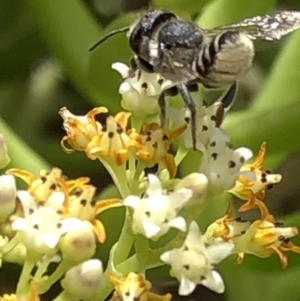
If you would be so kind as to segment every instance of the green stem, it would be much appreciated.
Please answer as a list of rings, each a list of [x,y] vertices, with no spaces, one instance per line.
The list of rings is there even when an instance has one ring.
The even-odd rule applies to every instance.
[[[17,286],[16,293],[17,297],[19,296],[23,296],[28,294],[30,290],[30,286],[31,274],[32,270],[38,261],[41,257],[41,255],[29,249],[27,249],[27,255],[22,270]]]
[[[129,220],[128,211],[126,211],[126,215],[123,227],[114,253],[110,260],[114,266],[119,264],[127,258],[130,251],[132,247],[134,240],[134,236],[129,233],[130,222]]]
[[[41,263],[38,268],[35,274],[34,278],[36,281],[40,281],[40,279],[41,279],[43,275],[46,271],[53,257],[53,255],[46,255],[46,256]]]
[[[55,301],[67,301],[72,300],[71,296],[64,290],[54,299],[52,300]]]
[[[145,272],[147,265],[148,258],[149,244],[148,239],[146,238],[142,235],[138,235],[135,240],[135,249],[137,256],[138,259],[140,263],[140,266],[138,272],[141,273],[145,273]]]
[[[42,294],[49,290],[49,288],[63,276],[63,275],[73,264],[70,263],[70,261],[64,260],[63,260],[52,274],[45,280],[40,282],[39,287],[39,294]]]
[[[113,289],[113,285],[109,280],[106,272],[103,276],[102,280],[96,295],[94,297],[87,300],[91,301],[95,300],[99,301],[103,301],[106,299]],[[129,272],[138,270],[140,265],[136,255],[133,255],[125,261],[115,267],[116,271],[126,276]]]

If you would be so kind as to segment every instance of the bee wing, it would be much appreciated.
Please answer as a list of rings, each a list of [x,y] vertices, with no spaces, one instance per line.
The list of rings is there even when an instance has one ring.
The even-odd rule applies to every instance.
[[[237,23],[221,26],[211,29],[206,30],[206,33],[210,36],[214,36],[225,31],[232,30],[236,30],[244,32],[252,39],[255,41],[255,44],[262,44],[259,42],[272,42],[280,39],[284,36],[300,28],[300,12],[294,11],[277,11],[277,12],[245,19]]]

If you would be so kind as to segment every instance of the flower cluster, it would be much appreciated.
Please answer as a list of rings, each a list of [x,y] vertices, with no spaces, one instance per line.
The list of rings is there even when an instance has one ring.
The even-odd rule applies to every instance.
[[[165,126],[160,126],[158,96],[167,89],[174,89],[174,84],[156,74],[149,74],[141,70],[133,70],[121,63],[116,63],[112,67],[121,74],[122,80],[119,91],[122,97],[121,104],[125,110],[112,116],[106,107],[96,107],[83,116],[76,116],[65,107],[59,111],[66,134],[61,141],[62,149],[69,154],[75,151],[81,151],[91,160],[99,160],[108,171],[121,197],[96,201],[96,188],[89,183],[89,178],[68,179],[58,167],[41,171],[38,177],[25,170],[9,168],[0,178],[0,207],[1,234],[0,245],[1,263],[8,261],[23,264],[23,269],[15,295],[4,295],[2,300],[36,300],[61,278],[62,291],[58,300],[104,300],[114,288],[111,300],[131,300],[168,301],[173,297],[169,294],[159,295],[151,292],[151,284],[146,278],[146,270],[166,264],[170,266],[170,275],[179,281],[179,295],[185,296],[191,294],[199,284],[219,293],[224,293],[225,285],[216,265],[231,255],[237,256],[237,262],[241,263],[247,253],[262,258],[278,255],[283,268],[289,264],[285,252],[289,251],[300,253],[300,248],[289,240],[299,233],[297,228],[278,222],[270,212],[264,201],[268,189],[281,181],[281,175],[272,173],[262,167],[266,151],[266,142],[262,143],[255,160],[251,150],[245,147],[234,148],[230,141],[230,136],[221,126],[234,96],[230,91],[211,105],[197,100],[196,117],[196,142],[193,146],[189,109],[170,106],[167,109]],[[119,239],[111,249],[107,267],[104,273],[101,259],[94,259],[97,243],[104,244],[107,236],[113,229],[106,230],[98,215],[106,209],[124,206],[125,220]],[[198,226],[204,208],[214,198],[218,198],[221,207],[229,203],[228,209],[223,216],[213,221],[202,234]],[[245,202],[237,211],[258,210],[260,215],[258,220],[244,220],[234,215],[234,197]],[[191,151],[194,159],[189,166],[192,171],[180,178],[178,171],[181,163]],[[0,135],[0,167],[5,166],[9,161],[5,139]],[[26,190],[18,190],[16,183],[17,178],[25,182]],[[48,266],[55,262],[57,266],[55,271],[50,274]],[[97,114],[101,116],[102,123],[96,119]],[[121,220],[118,215],[114,222]]]

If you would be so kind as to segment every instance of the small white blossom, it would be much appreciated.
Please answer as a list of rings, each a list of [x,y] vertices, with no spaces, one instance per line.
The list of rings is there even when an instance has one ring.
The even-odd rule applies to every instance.
[[[206,175],[209,181],[209,191],[214,194],[218,194],[223,192],[224,190],[228,190],[234,187],[236,181],[240,173],[241,168],[246,161],[252,157],[252,151],[247,148],[242,147],[234,150],[229,143],[228,138],[221,130],[216,128],[212,133],[209,145],[205,148],[202,149],[203,153],[203,156],[201,160],[199,171],[200,172]]]
[[[123,80],[119,88],[119,92],[122,96],[121,104],[123,108],[137,115],[148,115],[158,113],[159,109],[158,102],[158,98],[162,91],[174,85],[169,81],[162,78],[159,74],[155,73],[148,73],[140,69],[133,71],[126,65],[122,63],[118,62],[113,64],[112,68],[121,74]]]
[[[69,230],[73,229],[74,225],[81,221],[76,218],[71,218],[61,219],[60,208],[59,204],[61,204],[64,200],[64,194],[61,192],[54,192],[45,203],[38,206],[31,194],[26,191],[18,191],[18,197],[22,205],[24,213],[24,217],[16,217],[12,224],[12,229],[20,232],[22,241],[28,249],[33,249],[37,252],[45,254],[52,253],[55,249],[61,236]]]
[[[164,193],[159,179],[154,175],[149,174],[148,177],[149,185],[144,197],[141,198],[133,195],[127,197],[124,201],[124,205],[133,208],[133,219],[132,228],[135,233],[141,234],[148,238],[156,239],[168,232],[170,227],[176,228],[181,231],[186,231],[186,221],[181,217],[177,217],[177,215],[180,210],[189,200],[192,196],[192,191],[184,188],[168,194]]]
[[[6,166],[10,163],[10,159],[8,155],[8,152],[6,142],[3,134],[0,133],[0,169],[4,168]]]
[[[196,115],[196,123],[197,127],[196,136],[196,148],[201,151],[205,145],[206,146],[210,139],[213,129],[220,126],[224,116],[224,110],[220,102],[216,102],[207,108],[204,106],[197,108]],[[179,137],[179,141],[187,148],[193,148],[192,136],[191,131],[191,123],[190,121],[191,117],[190,110],[186,108],[179,109],[171,107],[167,109],[168,118],[172,120],[173,127],[177,127],[181,126],[187,122],[189,122],[188,126],[187,130]]]
[[[2,222],[6,220],[13,212],[16,206],[16,197],[17,195],[15,178],[11,175],[3,175],[1,176],[0,177],[0,222]]]
[[[214,266],[230,255],[233,248],[233,243],[229,242],[219,243],[214,245],[208,246],[203,242],[199,228],[196,222],[192,222],[190,226],[188,234],[182,247],[166,252],[161,255],[161,260],[171,266],[170,274],[175,277],[180,281],[179,294],[184,296],[192,293],[198,284],[201,284],[218,293],[223,293],[225,288],[221,276],[214,270]]]
[[[99,259],[91,259],[84,262],[74,267],[67,271],[63,280],[62,281],[62,285],[66,292],[71,296],[72,300],[79,300],[89,298],[93,296],[96,292],[101,280],[103,272],[103,268],[102,263]]]

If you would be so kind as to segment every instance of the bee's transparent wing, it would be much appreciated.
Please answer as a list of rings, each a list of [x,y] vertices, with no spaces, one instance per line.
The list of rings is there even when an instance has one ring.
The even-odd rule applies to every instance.
[[[294,11],[277,11],[277,12],[245,19],[237,23],[221,26],[211,29],[206,30],[208,35],[213,36],[222,32],[229,30],[237,30],[245,32],[248,36],[254,40],[261,41],[273,41],[280,40],[284,36],[300,28],[300,12]]]

